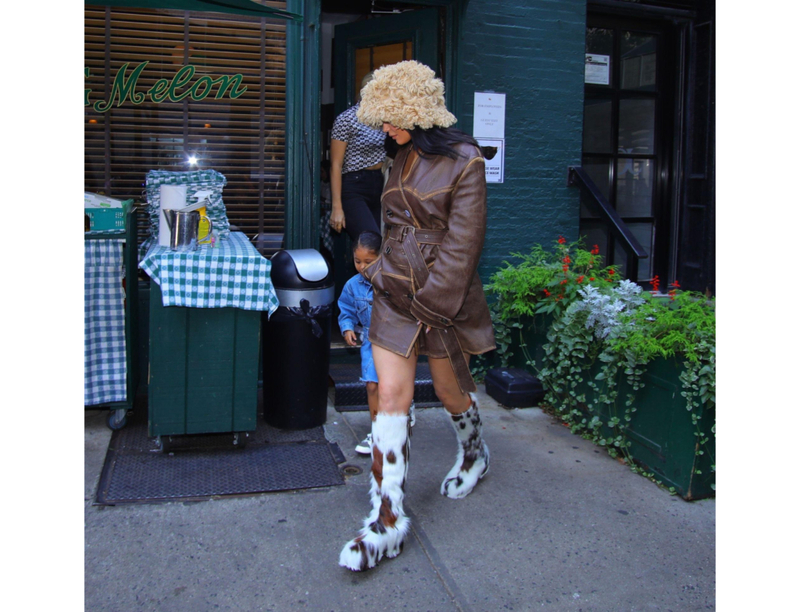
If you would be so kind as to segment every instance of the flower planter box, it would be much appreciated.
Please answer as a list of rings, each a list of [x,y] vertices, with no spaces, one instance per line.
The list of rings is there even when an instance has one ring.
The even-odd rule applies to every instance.
[[[683,388],[679,376],[683,366],[678,360],[661,358],[648,363],[643,378],[644,387],[635,392],[635,411],[624,432],[631,444],[628,450],[632,458],[645,470],[652,473],[665,485],[673,488],[683,499],[692,500],[713,496],[714,475],[711,470],[712,458],[715,447],[715,437],[711,431],[715,417],[713,410],[703,409],[697,426],[693,422],[682,393]],[[589,418],[596,415],[602,420],[601,433],[606,437],[612,436],[613,429],[607,425],[614,415],[624,422],[625,403],[628,394],[633,392],[624,374],[620,373],[616,382],[619,386],[615,408],[600,402],[599,414],[585,407]],[[699,431],[708,440],[702,454],[697,454],[699,439],[694,433]],[[585,379],[594,378],[600,371],[600,363],[595,363],[585,375]],[[589,389],[588,384],[582,383],[580,391],[586,391],[588,400],[595,392]],[[600,383],[600,392],[607,388]]]
[[[529,253],[512,253],[513,261],[493,274],[486,292],[497,297],[490,310],[496,323],[499,366],[523,368],[543,378],[548,390],[544,400],[576,431],[600,444],[620,446],[625,458],[688,500],[713,496],[715,385],[715,300],[699,293],[681,290],[674,280],[665,296],[649,294],[620,274],[616,266],[604,266],[597,244],[589,252],[580,241],[570,244],[561,236],[550,252],[535,244]],[[612,381],[597,378],[605,363],[635,367],[640,374],[635,393],[622,368]],[[680,375],[695,382],[685,390]],[[520,318],[519,313],[551,312]],[[650,281],[654,291],[658,290],[658,276]],[[682,356],[692,359],[687,372]],[[677,355],[672,359],[654,358],[659,355]],[[707,405],[699,406],[701,396]]]

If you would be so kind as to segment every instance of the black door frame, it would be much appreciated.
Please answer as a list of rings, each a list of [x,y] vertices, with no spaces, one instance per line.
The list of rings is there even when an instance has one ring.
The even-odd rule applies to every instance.
[[[585,86],[585,99],[603,99],[612,101],[612,126],[616,128],[619,124],[620,99],[655,99],[655,138],[653,155],[635,155],[634,158],[654,160],[654,173],[653,208],[651,217],[625,218],[631,223],[652,221],[655,234],[649,247],[653,274],[664,280],[674,273],[673,238],[676,233],[674,213],[677,209],[679,182],[675,154],[680,148],[680,139],[674,128],[680,115],[681,96],[677,85],[681,79],[681,68],[672,62],[679,48],[677,27],[671,22],[590,10],[587,15],[587,27],[615,30],[614,51],[615,62],[612,66],[611,88]],[[655,35],[658,40],[656,73],[657,85],[655,93],[621,90],[618,66],[620,55],[620,32],[626,30]],[[616,160],[627,156],[619,154],[617,144],[618,132],[615,128],[612,133],[612,151],[610,155],[597,155],[604,158],[611,157],[609,184],[609,201],[616,202]],[[606,254],[607,261],[613,262],[616,255],[614,241],[610,239]],[[592,153],[582,153],[582,158],[592,158]],[[592,225],[591,219],[581,225]]]

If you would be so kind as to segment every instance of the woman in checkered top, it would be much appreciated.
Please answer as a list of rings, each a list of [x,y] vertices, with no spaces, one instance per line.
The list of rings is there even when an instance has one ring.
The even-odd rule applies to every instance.
[[[331,228],[337,232],[346,231],[354,243],[363,231],[370,231],[380,234],[380,201],[383,185],[381,167],[386,155],[384,147],[385,135],[382,131],[368,127],[356,120],[356,113],[359,105],[357,104],[339,115],[334,122],[331,145],[331,193],[332,197]],[[373,78],[371,72],[362,79],[361,88]]]

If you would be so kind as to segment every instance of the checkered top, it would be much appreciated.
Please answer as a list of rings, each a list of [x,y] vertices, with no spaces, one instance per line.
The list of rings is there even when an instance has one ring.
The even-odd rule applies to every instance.
[[[339,140],[347,143],[343,164],[342,173],[358,171],[372,166],[383,161],[386,155],[384,147],[385,134],[380,130],[372,129],[359,122],[356,118],[356,112],[358,108],[358,104],[342,113],[335,119],[332,132],[332,139]]]
[[[279,303],[270,278],[271,262],[260,255],[242,232],[230,232],[228,240],[219,240],[215,249],[206,244],[191,252],[173,251],[154,242],[138,265],[161,287],[163,305],[203,308],[233,307],[248,310],[268,311],[270,315],[278,308]]]

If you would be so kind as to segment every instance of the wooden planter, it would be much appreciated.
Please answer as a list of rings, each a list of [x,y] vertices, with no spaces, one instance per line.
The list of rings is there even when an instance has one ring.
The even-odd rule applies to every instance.
[[[684,499],[691,500],[714,496],[714,474],[710,471],[715,451],[715,438],[711,430],[715,421],[714,409],[707,407],[702,410],[698,424],[693,424],[691,415],[686,408],[686,401],[681,393],[683,389],[679,376],[683,367],[679,360],[659,358],[648,364],[643,377],[644,387],[635,392],[634,406],[638,409],[631,415],[632,419],[623,430],[631,444],[628,450],[634,461],[668,487],[672,487]],[[615,383],[619,386],[615,407],[599,403],[599,413],[584,407],[590,417],[597,415],[602,421],[601,433],[606,437],[619,435],[607,424],[614,415],[624,423],[625,401],[632,390],[621,370]],[[699,431],[708,441],[702,449],[705,453],[697,454],[700,438],[694,434]],[[585,375],[586,379],[596,376],[601,369],[598,362]],[[587,400],[592,392],[586,385]]]
[[[691,500],[714,496],[714,475],[711,471],[712,457],[715,451],[715,438],[711,430],[715,420],[713,408],[703,408],[699,422],[695,427],[686,406],[686,400],[682,395],[683,388],[679,377],[683,367],[681,360],[659,358],[648,364],[643,377],[644,386],[635,393],[635,411],[624,432],[631,444],[628,450],[634,461],[668,487],[672,487],[684,499]],[[544,351],[552,316],[539,316],[525,320],[521,336],[528,352],[540,367],[543,361]],[[602,420],[601,434],[605,437],[617,437],[608,423],[614,415],[624,423],[624,409],[628,394],[633,391],[621,369],[616,383],[619,387],[615,407],[599,404],[599,415],[583,405],[588,419],[596,415]],[[514,354],[508,364],[512,367],[525,368],[535,373],[527,364],[520,346],[520,332],[515,329],[512,333],[512,349]],[[584,373],[584,380],[592,380],[599,374],[601,364],[597,362]],[[702,454],[697,454],[699,439],[695,434],[698,428],[704,438],[709,438]],[[577,390],[591,400],[594,393],[586,382]],[[605,387],[599,384],[601,393]]]

